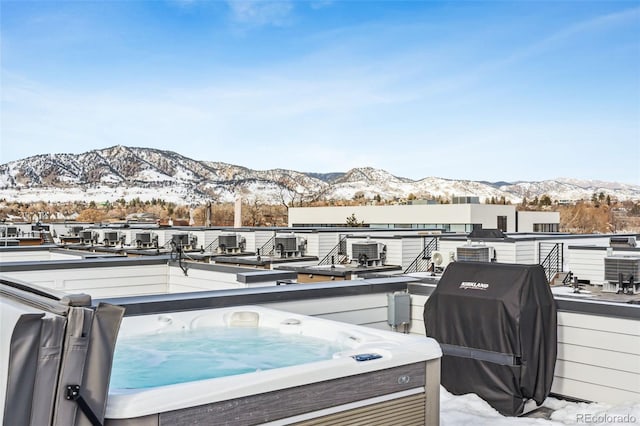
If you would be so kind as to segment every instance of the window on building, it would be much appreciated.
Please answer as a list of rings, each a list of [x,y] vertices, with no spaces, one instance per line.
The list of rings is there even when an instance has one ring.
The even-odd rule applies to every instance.
[[[498,229],[504,232],[507,232],[507,216],[497,216],[497,229]]]
[[[548,224],[533,224],[533,232],[559,232],[559,224],[555,223],[552,223]]]
[[[342,224],[314,224],[310,223],[306,224],[293,223],[292,226],[293,227],[315,228],[334,227],[343,227],[346,225]],[[364,227],[368,227],[368,225],[364,225]]]

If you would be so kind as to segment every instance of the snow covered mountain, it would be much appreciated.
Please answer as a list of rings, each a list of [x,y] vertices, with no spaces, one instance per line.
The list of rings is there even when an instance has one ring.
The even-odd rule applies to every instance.
[[[77,154],[43,154],[0,165],[0,198],[25,202],[45,200],[53,202],[74,201],[112,201],[119,198],[131,199],[138,197],[143,200],[158,198],[179,203],[195,204],[210,201],[232,201],[239,195],[262,202],[285,203],[325,199],[350,199],[361,196],[372,198],[378,196],[383,199],[405,198],[412,194],[417,198],[449,198],[454,195],[479,196],[481,201],[493,197],[519,203],[524,196],[529,200],[546,194],[555,200],[590,199],[593,193],[603,192],[618,199],[640,199],[640,185],[621,184],[612,182],[586,181],[565,178],[536,182],[497,183],[456,180],[428,177],[417,181],[392,175],[383,170],[366,167],[352,169],[344,173],[309,173],[280,169],[261,171],[219,162],[198,161],[170,151],[147,148],[118,146]]]

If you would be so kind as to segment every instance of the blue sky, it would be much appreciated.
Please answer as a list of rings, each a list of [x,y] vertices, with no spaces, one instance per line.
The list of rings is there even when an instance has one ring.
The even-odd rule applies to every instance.
[[[226,162],[256,169],[287,168],[303,171],[332,172],[363,166],[382,168],[396,175],[416,179],[430,176],[491,181],[539,180],[566,177],[640,183],[640,2],[455,1],[278,1],[232,0],[0,1],[1,131],[0,163],[43,153],[78,153],[119,144],[172,150],[195,159]]]

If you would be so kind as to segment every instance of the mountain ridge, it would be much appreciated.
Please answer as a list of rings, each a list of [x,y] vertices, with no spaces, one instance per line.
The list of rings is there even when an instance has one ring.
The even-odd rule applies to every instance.
[[[304,201],[350,199],[359,197],[388,199],[415,198],[449,198],[454,195],[480,197],[481,201],[493,198],[517,202],[547,195],[554,200],[571,200],[590,199],[594,193],[602,192],[621,200],[640,199],[640,185],[568,178],[560,178],[541,181],[491,182],[427,177],[417,180],[396,176],[384,170],[371,167],[354,168],[344,172],[320,173],[280,169],[258,170],[221,162],[195,160],[173,151],[116,145],[79,154],[60,153],[40,154],[0,165],[0,196],[6,200],[25,201],[76,201],[89,200],[102,201],[120,198],[162,198],[170,201],[193,204],[209,201],[232,201],[238,196],[254,198],[264,202],[294,204]]]

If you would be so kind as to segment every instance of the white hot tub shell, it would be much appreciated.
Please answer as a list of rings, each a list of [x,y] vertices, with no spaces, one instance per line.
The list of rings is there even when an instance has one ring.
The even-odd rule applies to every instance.
[[[309,425],[336,422],[341,425],[358,422],[370,425],[400,422],[404,425],[437,425],[439,420],[440,347],[433,339],[358,326],[255,306],[237,307],[125,317],[118,337],[131,337],[182,330],[193,330],[205,327],[264,327],[278,330],[282,333],[291,333],[324,339],[329,343],[338,343],[349,348],[334,354],[333,359],[237,375],[141,389],[111,389],[107,400],[106,426],[147,425],[214,424],[218,425],[291,424]],[[358,361],[356,355],[376,354],[380,358]]]

